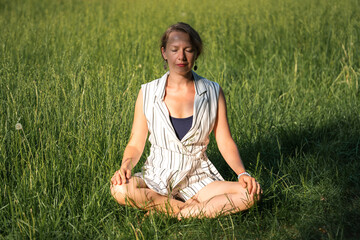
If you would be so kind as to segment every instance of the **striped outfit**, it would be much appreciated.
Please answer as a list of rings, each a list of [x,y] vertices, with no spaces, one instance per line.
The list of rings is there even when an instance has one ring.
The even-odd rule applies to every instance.
[[[150,153],[142,169],[142,173],[136,173],[135,176],[141,177],[149,188],[162,195],[179,198],[185,201],[191,198],[200,190],[208,184],[214,181],[222,181],[224,180],[212,163],[209,160],[205,152],[209,141],[209,136],[214,126],[217,114],[218,97],[220,88],[218,84],[201,77],[193,72],[195,88],[194,110],[192,126],[183,138],[179,140],[170,121],[170,116],[167,108],[164,102],[165,88],[167,79],[169,72],[160,78],[142,85],[143,101],[143,108],[146,119],[149,132],[149,140],[151,144]]]

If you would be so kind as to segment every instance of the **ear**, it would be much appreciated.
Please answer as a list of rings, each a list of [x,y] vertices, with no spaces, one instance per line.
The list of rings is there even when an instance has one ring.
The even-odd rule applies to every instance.
[[[163,59],[166,60],[165,48],[163,47],[161,47],[161,51]]]

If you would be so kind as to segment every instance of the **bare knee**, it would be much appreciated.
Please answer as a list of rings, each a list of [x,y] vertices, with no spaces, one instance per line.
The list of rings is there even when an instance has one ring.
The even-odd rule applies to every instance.
[[[142,198],[141,191],[138,190],[140,190],[146,187],[146,186],[145,182],[141,179],[136,177],[131,177],[128,182],[120,185],[111,185],[110,187],[111,193],[112,195],[119,204],[124,205],[137,206],[137,201],[141,202],[143,197]]]
[[[126,204],[127,188],[124,184],[121,185],[112,185],[110,186],[110,190],[112,195],[119,204],[124,205]]]
[[[253,207],[253,204],[254,206],[256,200],[255,199],[253,195],[249,195],[251,196],[248,196],[247,201],[246,200],[245,204],[247,208],[248,209],[252,207]]]
[[[243,197],[242,196],[243,201],[244,205],[245,203],[246,209],[250,209],[252,207],[259,201],[260,198],[261,197],[255,194],[246,194],[245,198]]]

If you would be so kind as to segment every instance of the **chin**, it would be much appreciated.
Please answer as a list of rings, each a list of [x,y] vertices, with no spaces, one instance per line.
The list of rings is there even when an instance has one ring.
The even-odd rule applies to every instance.
[[[192,69],[193,68],[187,67],[176,67],[176,70],[180,72],[190,72]]]
[[[191,71],[191,69],[185,69],[187,70],[183,69],[181,70],[176,71],[178,74],[185,75],[190,73]]]

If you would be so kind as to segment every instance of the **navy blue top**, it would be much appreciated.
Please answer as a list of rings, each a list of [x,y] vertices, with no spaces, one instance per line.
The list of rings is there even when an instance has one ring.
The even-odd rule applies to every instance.
[[[170,116],[170,120],[174,128],[176,134],[179,140],[181,140],[186,134],[190,129],[192,125],[193,117],[194,116],[192,116],[185,118],[175,118]]]

